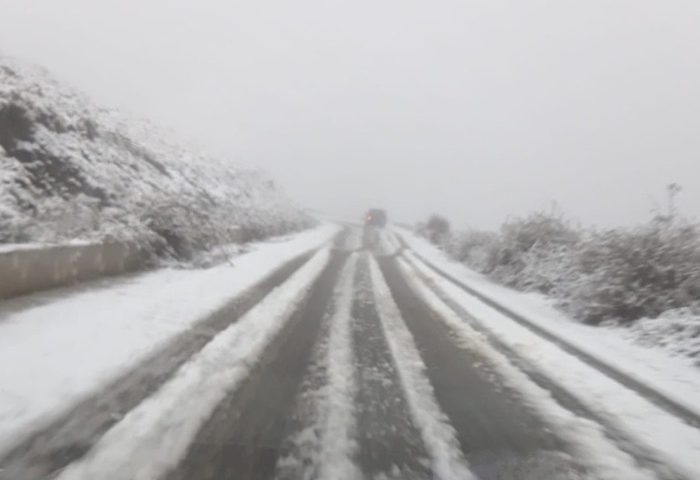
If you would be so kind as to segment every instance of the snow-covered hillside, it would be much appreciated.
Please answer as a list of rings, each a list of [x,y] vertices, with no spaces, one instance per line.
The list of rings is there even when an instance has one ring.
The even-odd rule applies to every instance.
[[[290,202],[270,179],[260,172],[236,168],[223,159],[213,158],[180,144],[162,131],[143,121],[136,121],[116,112],[96,107],[85,97],[51,78],[45,71],[0,56],[0,243],[59,242],[76,239],[99,239],[112,238],[136,240],[152,247],[157,254],[172,253],[182,257],[203,248],[241,238],[258,238],[308,226],[312,221]]]

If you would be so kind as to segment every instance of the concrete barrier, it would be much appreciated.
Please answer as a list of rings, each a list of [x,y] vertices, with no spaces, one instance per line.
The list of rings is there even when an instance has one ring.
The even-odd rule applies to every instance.
[[[64,286],[104,276],[116,275],[138,270],[144,268],[148,257],[145,252],[135,245],[122,243],[107,243],[101,244],[66,245],[33,247],[31,246],[8,250],[0,250],[0,298],[9,298],[46,289]]]

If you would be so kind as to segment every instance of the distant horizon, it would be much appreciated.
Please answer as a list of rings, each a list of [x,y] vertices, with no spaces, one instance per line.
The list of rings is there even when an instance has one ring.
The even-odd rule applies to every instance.
[[[650,221],[656,214],[656,210],[661,211],[665,208],[667,184],[653,196],[649,195],[646,200],[649,204],[648,216],[628,223],[597,224],[593,222],[583,222],[565,210],[555,201],[550,202],[546,205],[518,215],[508,214],[500,219],[492,218],[492,226],[479,227],[466,223],[460,223],[460,218],[453,218],[439,211],[431,211],[421,217],[401,218],[392,218],[392,220],[400,223],[417,224],[428,219],[432,215],[439,215],[448,219],[453,227],[459,229],[497,230],[502,224],[513,218],[520,218],[540,212],[551,211],[553,207],[568,220],[583,227],[604,229],[618,227],[631,227]],[[28,66],[45,70],[55,81],[64,82],[70,88],[85,96],[95,102],[97,107],[118,111],[129,117],[149,122],[165,133],[176,136],[184,145],[222,159],[232,158],[225,153],[213,151],[199,140],[187,137],[183,132],[178,131],[175,127],[162,124],[144,114],[116,105],[107,105],[96,100],[92,94],[43,65],[0,50],[0,56]],[[322,207],[300,203],[300,207],[328,215],[335,215],[343,219],[360,221],[367,209],[374,205],[360,206],[355,210],[346,210],[324,211]],[[249,163],[242,159],[236,159],[234,164],[245,169],[260,170],[269,175],[284,191],[288,190],[287,186],[271,171],[263,166]],[[698,217],[686,215],[684,211],[679,211],[680,217],[697,223]],[[683,187],[676,201],[682,204]]]
[[[695,220],[700,216],[700,29],[700,8],[688,0],[665,4],[650,0],[546,5],[536,0],[483,2],[444,0],[428,4],[417,0],[330,5],[318,0],[264,4],[210,0],[193,2],[156,0],[150,2],[67,0],[59,3],[40,0],[4,1],[0,29],[1,53],[43,67],[103,105],[143,117],[207,151],[247,167],[266,170],[300,205],[360,216],[368,207],[381,206],[395,218],[419,221],[434,212],[446,216],[455,227],[496,228],[507,218],[549,208],[553,203],[578,223],[602,227],[636,225],[652,217],[655,205],[664,207],[666,185],[675,182],[684,187],[677,200],[680,213]]]

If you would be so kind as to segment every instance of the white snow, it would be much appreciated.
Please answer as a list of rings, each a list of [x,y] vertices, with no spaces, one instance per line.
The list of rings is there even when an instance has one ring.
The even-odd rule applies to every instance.
[[[657,318],[642,318],[632,323],[628,326],[604,325],[600,328],[613,330],[609,334],[620,336],[652,349],[662,351],[673,356],[684,358],[694,358],[694,365],[700,368],[700,314],[688,308],[680,308],[667,311]]]
[[[390,254],[394,254],[401,250],[402,246],[396,237],[392,229],[386,229],[383,234],[384,240],[386,243],[390,252]]]
[[[0,254],[7,254],[17,252],[43,249],[50,245],[39,243],[31,243],[21,244],[0,244]]]
[[[350,229],[345,241],[344,249],[348,251],[356,251],[362,249],[362,234],[361,230],[356,228]]]
[[[396,254],[399,250],[399,246],[396,242],[394,237],[389,231],[385,229],[380,232],[379,239],[379,250],[382,255],[388,255],[390,256]]]
[[[548,392],[535,384],[505,356],[493,348],[483,336],[468,325],[446,304],[419,279],[413,269],[402,259],[399,264],[413,290],[418,294],[458,337],[459,341],[464,347],[476,353],[498,371],[504,381],[511,387],[522,394],[522,400],[536,411],[541,420],[567,443],[578,460],[595,472],[595,478],[599,480],[650,480],[656,478],[652,473],[642,469],[630,456],[616,447],[605,435],[602,427],[589,420],[577,416],[559,405]]]
[[[199,429],[226,395],[235,391],[240,382],[249,375],[257,360],[303,299],[330,258],[330,250],[326,248],[320,251],[288,280],[238,321],[218,335],[187,363],[157,392],[127,414],[125,418],[108,431],[86,457],[71,465],[59,475],[58,480],[91,480],[97,478],[104,480],[150,480],[161,478],[171,469],[175,467],[186,452]]]
[[[463,456],[453,427],[449,424],[449,420],[439,407],[431,384],[427,376],[426,367],[422,360],[411,334],[404,322],[396,305],[386,282],[375,259],[370,257],[370,271],[378,314],[410,409],[416,424],[421,432],[424,443],[433,463],[433,471],[437,478],[461,480],[476,480],[475,476],[470,470]]]
[[[319,477],[340,480],[358,479],[363,477],[353,459],[357,446],[355,438],[355,414],[354,401],[357,388],[352,338],[350,326],[354,291],[353,286],[357,262],[357,254],[353,254],[348,260],[343,270],[336,292],[335,310],[330,325],[327,363],[328,383],[325,420],[321,433]]]
[[[0,303],[0,397],[0,452],[17,443],[25,435],[51,421],[88,395],[99,390],[176,335],[209,316],[239,294],[260,281],[282,264],[329,241],[338,230],[336,226],[326,225],[291,237],[283,242],[252,244],[252,251],[235,258],[233,263],[204,270],[165,269],[138,275],[97,282],[92,288],[81,287],[37,294],[23,298]]]
[[[700,478],[700,465],[696,460],[700,455],[700,431],[655,405],[635,392],[629,389],[550,342],[543,339],[438,275],[419,262],[411,262],[414,268],[427,276],[434,285],[455,301],[481,325],[514,350],[534,368],[575,396],[584,405],[622,433],[636,445],[642,446],[655,461],[671,466],[690,479]],[[462,326],[465,330],[469,328],[463,319]]]
[[[343,480],[358,480],[362,478],[362,473],[355,460],[357,451],[355,399],[357,386],[351,327],[354,290],[354,280],[357,263],[357,253],[352,253],[342,270],[333,294],[332,311],[324,320],[323,333],[314,358],[314,364],[319,367],[319,384],[308,386],[313,390],[302,393],[305,402],[311,402],[313,406],[301,405],[301,409],[309,412],[304,428],[292,436],[292,452],[278,462],[278,478],[323,478]]]
[[[396,229],[408,245],[437,267],[475,290],[523,316],[534,324],[586,353],[662,393],[690,410],[700,414],[700,375],[696,366],[684,358],[669,356],[664,350],[647,348],[636,343],[620,329],[593,327],[576,322],[551,306],[550,302],[539,295],[522,293],[494,283],[482,275],[471,270],[462,264],[449,260],[444,253],[425,240],[414,235],[406,230]]]

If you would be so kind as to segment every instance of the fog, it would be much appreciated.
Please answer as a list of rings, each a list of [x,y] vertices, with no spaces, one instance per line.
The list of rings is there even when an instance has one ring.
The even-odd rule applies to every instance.
[[[355,217],[371,206],[385,207],[393,217],[411,222],[438,211],[460,226],[495,227],[506,217],[557,205],[585,224],[628,224],[647,219],[653,208],[663,206],[665,185],[678,181],[684,188],[678,202],[685,215],[700,216],[700,7],[695,0],[597,0],[583,1],[505,0],[264,1],[184,0],[0,0],[0,52],[41,64],[102,103],[142,115],[235,162],[267,169],[304,206]]]

